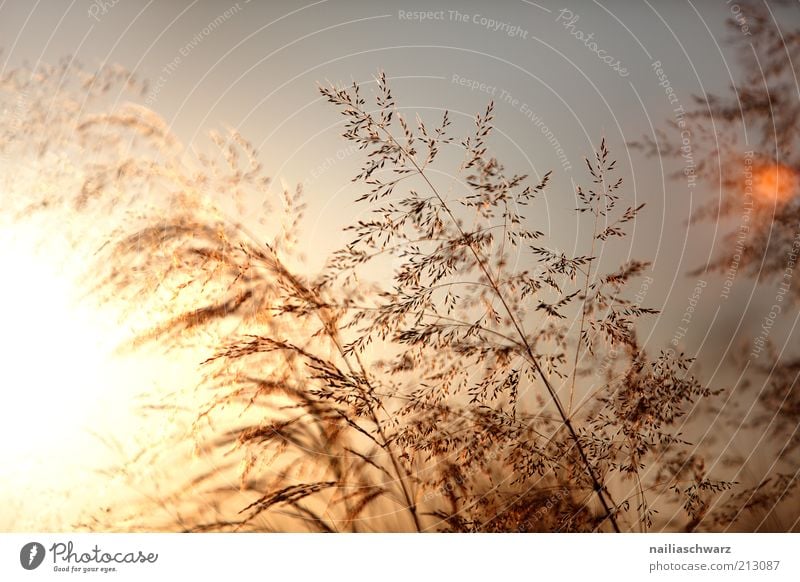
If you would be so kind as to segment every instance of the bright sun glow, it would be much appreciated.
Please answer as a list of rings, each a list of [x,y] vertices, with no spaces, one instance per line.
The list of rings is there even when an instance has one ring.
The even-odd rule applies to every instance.
[[[102,372],[110,350],[103,346],[99,329],[93,324],[88,310],[77,306],[74,289],[67,275],[59,272],[59,267],[17,240],[10,242],[3,238],[0,256],[3,276],[0,280],[0,304],[2,308],[2,333],[0,337],[2,404],[0,408],[0,437],[3,447],[0,462],[2,476],[23,475],[36,466],[49,463],[85,437],[90,416],[97,413],[97,403],[106,388]]]
[[[129,335],[131,330],[114,316],[114,309],[100,309],[89,301],[78,301],[79,292],[73,275],[88,263],[82,261],[54,230],[47,248],[36,248],[44,233],[23,227],[0,227],[0,304],[2,311],[0,342],[0,493],[4,503],[0,516],[0,531],[11,529],[59,529],[80,515],[84,508],[96,508],[109,495],[119,495],[110,479],[97,477],[96,471],[114,467],[127,456],[128,446],[137,447],[148,439],[159,439],[167,428],[164,422],[145,424],[137,412],[137,402],[143,391],[180,384],[187,376],[190,364],[179,358],[116,357],[113,352]],[[28,505],[31,501],[59,508],[57,512],[31,511]]]
[[[763,200],[768,201],[785,202],[797,195],[800,184],[800,180],[796,172],[792,169],[784,165],[776,164],[769,164],[757,169],[755,173],[754,182],[755,191]]]

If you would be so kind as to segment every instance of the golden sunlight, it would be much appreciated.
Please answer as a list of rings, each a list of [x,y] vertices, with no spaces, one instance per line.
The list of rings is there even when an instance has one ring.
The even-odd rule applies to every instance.
[[[56,264],[35,251],[30,241],[8,240],[3,237],[0,255],[3,275],[0,287],[0,301],[3,311],[3,328],[0,340],[3,368],[0,378],[3,394],[3,404],[0,408],[0,440],[13,446],[4,446],[1,462],[3,478],[29,473],[31,468],[56,462],[61,455],[85,436],[90,418],[98,412],[97,403],[106,387],[102,379],[103,364],[108,360],[110,349],[103,347],[99,328],[92,320],[90,311],[77,305],[74,288],[69,278]]]
[[[800,180],[796,171],[788,166],[780,164],[766,164],[756,169],[754,173],[754,190],[756,195],[764,201],[780,203],[786,202],[797,195],[800,184]]]

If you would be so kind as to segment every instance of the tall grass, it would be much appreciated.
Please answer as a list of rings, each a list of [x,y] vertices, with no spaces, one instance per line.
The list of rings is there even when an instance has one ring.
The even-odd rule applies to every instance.
[[[767,431],[776,446],[776,457],[765,474],[749,479],[753,481],[717,509],[717,524],[726,527],[746,516],[760,528],[771,513],[781,513],[787,528],[798,528],[796,493],[800,479],[800,439],[797,428],[800,423],[800,355],[793,340],[794,326],[783,341],[779,333],[769,334],[773,325],[777,328],[795,316],[800,295],[796,263],[800,247],[800,125],[800,107],[797,63],[800,58],[800,28],[792,23],[793,4],[782,1],[769,3],[749,2],[741,3],[741,18],[728,20],[728,43],[742,72],[725,94],[695,96],[692,107],[687,107],[685,120],[698,183],[713,192],[690,219],[697,224],[714,221],[723,228],[721,243],[707,264],[697,265],[693,275],[721,275],[730,288],[755,281],[761,285],[757,295],[774,306],[757,313],[758,326],[743,329],[736,351],[734,365],[740,369],[759,406],[746,418],[733,418],[738,430]],[[650,155],[687,159],[673,136],[677,126],[672,120],[657,132],[656,139],[644,138],[633,145]],[[679,172],[676,183],[684,182],[685,176]],[[779,315],[765,317],[770,311]]]
[[[94,293],[138,317],[140,332],[131,344],[193,350],[203,358],[203,377],[193,389],[149,404],[158,416],[191,418],[190,431],[146,449],[119,469],[124,477],[149,475],[139,502],[95,513],[82,525],[95,529],[218,531],[638,531],[695,528],[715,523],[708,509],[732,484],[709,476],[699,447],[684,441],[680,429],[697,401],[715,396],[690,374],[691,360],[671,352],[647,353],[637,338],[635,322],[656,312],[636,299],[637,279],[648,273],[649,263],[640,259],[607,265],[644,206],[629,201],[608,144],[602,139],[586,161],[586,182],[571,198],[586,248],[577,255],[559,249],[534,221],[555,177],[549,173],[535,180],[509,171],[491,154],[493,105],[456,133],[447,113],[435,123],[401,117],[383,73],[374,82],[374,103],[368,101],[359,85],[320,87],[321,94],[345,117],[343,137],[363,150],[364,164],[353,180],[364,189],[352,207],[364,217],[345,227],[351,242],[332,252],[322,272],[308,272],[294,248],[304,233],[302,191],[283,191],[282,216],[266,208],[261,224],[249,219],[254,205],[269,197],[270,186],[257,152],[239,133],[212,134],[213,152],[192,158],[155,112],[130,104],[104,111],[107,88],[129,79],[116,70],[82,78],[81,93],[101,83],[96,112],[78,103],[67,88],[54,92],[49,106],[22,110],[23,127],[49,127],[41,141],[22,142],[19,131],[6,138],[6,154],[39,160],[59,189],[28,192],[22,215],[63,206],[84,219],[116,216],[90,270]],[[74,104],[61,119],[51,120],[52,103]],[[72,71],[52,69],[49,79],[59,87]],[[6,96],[21,91],[18,78],[4,78]],[[434,170],[460,158],[444,182]],[[190,447],[207,462],[191,464],[182,455]]]
[[[199,340],[212,350],[200,388],[210,399],[196,414],[192,437],[219,461],[157,500],[173,522],[137,523],[142,507],[131,516],[134,526],[192,530],[437,531],[627,531],[653,528],[658,508],[682,508],[687,523],[701,521],[710,500],[731,485],[711,478],[678,429],[695,400],[711,395],[688,371],[691,361],[665,352],[650,357],[636,340],[635,321],[654,312],[635,301],[629,284],[648,270],[646,261],[632,260],[605,271],[597,257],[610,254],[643,207],[625,202],[624,189],[605,140],[586,162],[587,185],[575,191],[576,212],[590,229],[584,253],[576,257],[547,245],[547,234],[531,227],[530,212],[548,192],[551,173],[536,181],[507,171],[490,153],[493,106],[477,117],[471,134],[456,141],[447,113],[436,126],[408,122],[398,112],[384,74],[376,78],[375,105],[368,107],[358,85],[319,89],[346,118],[344,136],[364,151],[365,163],[354,180],[365,188],[353,206],[365,217],[346,227],[352,241],[333,253],[322,273],[308,274],[289,267],[292,240],[302,236],[300,193],[284,192],[288,215],[269,244],[208,202],[209,183],[197,176],[183,203],[104,247],[100,286],[116,298],[168,294],[171,314],[138,338],[168,345]],[[207,164],[227,180],[226,192],[265,183],[256,153],[237,133],[217,139],[224,165]],[[447,191],[432,174],[443,150],[464,154]],[[605,376],[586,374],[602,364]]]

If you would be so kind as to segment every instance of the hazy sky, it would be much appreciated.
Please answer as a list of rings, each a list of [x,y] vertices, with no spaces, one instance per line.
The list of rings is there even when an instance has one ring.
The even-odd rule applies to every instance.
[[[556,170],[546,208],[550,225],[572,220],[572,182],[586,181],[582,160],[604,134],[626,177],[628,197],[651,205],[635,239],[636,250],[656,258],[661,294],[672,287],[672,274],[693,268],[708,249],[708,238],[688,232],[684,223],[697,201],[682,183],[665,183],[660,163],[626,150],[625,143],[647,133],[671,116],[674,106],[691,106],[691,95],[723,90],[730,82],[729,69],[735,69],[722,25],[730,10],[721,0],[692,3],[571,2],[555,3],[510,2],[494,5],[476,2],[405,3],[389,2],[242,2],[76,2],[55,6],[51,3],[4,3],[0,27],[8,66],[22,62],[55,61],[72,54],[89,67],[118,61],[152,83],[145,102],[161,114],[188,143],[196,140],[209,130],[230,124],[258,145],[271,173],[291,183],[305,182],[310,203],[309,223],[323,242],[349,217],[334,221],[353,193],[347,181],[360,161],[339,137],[340,116],[319,98],[314,85],[325,80],[367,82],[381,68],[390,76],[399,106],[437,121],[443,108],[452,111],[457,130],[469,131],[471,117],[494,98],[498,131],[493,145],[509,167],[536,175]],[[678,101],[671,104],[652,65],[659,60]],[[662,302],[665,297],[654,295],[648,301]],[[414,13],[428,11],[423,21]]]
[[[568,237],[560,244],[574,245],[573,184],[587,181],[582,162],[603,135],[619,161],[630,201],[649,203],[630,245],[640,257],[653,258],[656,281],[644,303],[664,310],[657,332],[657,344],[672,337],[697,281],[682,276],[705,261],[713,249],[713,228],[689,228],[685,221],[697,204],[718,193],[666,179],[665,174],[680,167],[675,160],[648,159],[624,146],[673,118],[675,107],[692,107],[692,96],[724,91],[737,71],[724,22],[738,6],[717,0],[697,2],[507,2],[492,5],[478,2],[377,2],[323,1],[311,4],[296,2],[108,2],[36,3],[6,2],[0,6],[4,67],[74,56],[88,67],[119,62],[151,82],[144,102],[161,114],[187,143],[201,142],[207,130],[232,125],[260,147],[268,172],[290,184],[304,182],[309,202],[307,247],[312,261],[320,261],[333,241],[345,241],[338,228],[347,222],[353,190],[348,180],[361,161],[340,137],[340,116],[316,94],[317,82],[368,82],[380,68],[388,72],[400,108],[436,121],[445,107],[453,113],[454,131],[469,132],[472,116],[495,99],[497,132],[492,146],[508,167],[537,176],[552,168],[555,175],[545,205],[539,206],[551,233]],[[721,280],[711,280],[686,341],[689,350],[698,348],[718,303]],[[704,348],[717,361],[731,331],[722,312]],[[748,285],[737,285],[733,294],[749,297]],[[737,323],[742,309],[734,308],[731,315]]]
[[[538,176],[551,169],[555,172],[546,202],[534,207],[559,244],[571,249],[579,235],[574,213],[574,185],[588,182],[583,160],[604,135],[626,181],[624,193],[631,203],[648,203],[632,239],[624,242],[619,254],[653,259],[654,265],[644,304],[663,311],[642,329],[653,334],[647,345],[655,350],[674,337],[698,281],[685,273],[703,264],[716,247],[714,226],[689,227],[686,222],[695,207],[718,194],[711,189],[670,180],[666,175],[680,167],[676,160],[648,159],[625,145],[674,118],[675,107],[693,107],[693,95],[724,92],[738,72],[725,21],[738,7],[723,0],[654,2],[592,1],[425,2],[383,1],[258,2],[110,0],[55,2],[0,2],[0,73],[23,63],[54,62],[73,56],[89,68],[118,62],[151,83],[143,102],[162,115],[185,142],[202,144],[207,130],[234,127],[259,147],[268,172],[289,184],[304,183],[309,203],[304,244],[312,262],[319,262],[334,243],[345,241],[339,228],[353,219],[350,201],[357,192],[349,181],[363,159],[340,138],[341,115],[318,97],[317,82],[369,82],[379,69],[387,71],[400,109],[437,122],[443,109],[451,110],[455,133],[469,133],[473,118],[492,98],[496,104],[495,151],[511,170]],[[707,276],[681,347],[697,355],[708,378],[722,360],[737,323],[759,321],[765,308],[756,295],[747,311],[742,307],[751,297],[752,284],[738,281],[729,301],[720,301],[723,277]],[[784,16],[800,24],[797,9]]]

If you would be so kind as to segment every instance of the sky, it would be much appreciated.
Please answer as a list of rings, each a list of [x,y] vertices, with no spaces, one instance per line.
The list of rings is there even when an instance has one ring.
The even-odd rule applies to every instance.
[[[537,217],[561,247],[578,250],[584,240],[573,211],[575,186],[588,181],[583,161],[604,137],[625,179],[624,192],[631,204],[647,203],[646,210],[617,256],[649,257],[653,262],[643,304],[662,311],[640,330],[653,351],[679,337],[680,348],[697,357],[700,372],[715,386],[732,381],[724,364],[736,328],[756,323],[772,299],[762,297],[751,283],[739,281],[725,300],[723,276],[688,276],[718,251],[723,228],[689,225],[687,220],[698,206],[719,195],[711,188],[668,177],[682,166],[678,159],[648,158],[625,144],[651,134],[680,109],[693,107],[694,97],[725,92],[738,72],[730,35],[724,20],[736,14],[737,4],[723,0],[651,2],[602,1],[416,2],[326,0],[311,2],[93,0],[53,2],[0,2],[0,74],[19,66],[74,58],[89,69],[116,62],[150,82],[141,102],[156,111],[188,146],[203,149],[208,130],[232,127],[255,143],[275,184],[303,184],[308,204],[303,247],[311,265],[321,265],[328,251],[346,240],[340,229],[357,217],[350,202],[359,192],[349,181],[363,160],[341,137],[341,116],[318,95],[317,84],[360,82],[371,88],[379,70],[387,73],[400,110],[436,123],[445,109],[450,110],[455,132],[469,133],[474,116],[494,100],[496,132],[491,146],[508,167],[536,178],[553,169],[551,186]],[[153,382],[151,373],[125,373],[129,395]],[[116,362],[104,373],[118,373],[131,363]],[[800,24],[797,10],[785,16]]]

